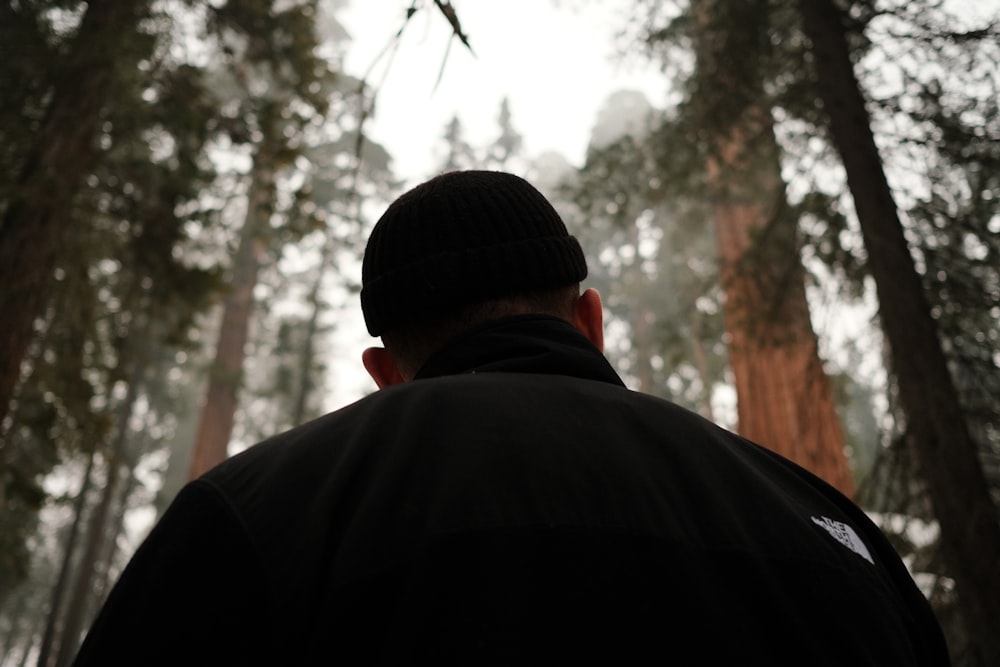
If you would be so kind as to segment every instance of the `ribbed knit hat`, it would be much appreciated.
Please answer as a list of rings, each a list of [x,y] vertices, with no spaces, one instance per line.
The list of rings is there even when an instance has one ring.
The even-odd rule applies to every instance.
[[[510,174],[486,171],[461,171],[442,174],[400,196],[388,208],[372,230],[363,259],[361,301],[368,332],[373,336],[429,317],[455,312],[468,305],[513,294],[571,285],[586,278],[587,268],[582,249],[546,198],[524,179]]]

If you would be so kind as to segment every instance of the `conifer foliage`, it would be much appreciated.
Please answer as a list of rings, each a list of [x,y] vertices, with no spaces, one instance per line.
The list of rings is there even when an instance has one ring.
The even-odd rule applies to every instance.
[[[146,528],[166,467],[185,467],[195,431],[192,396],[221,376],[234,396],[241,385],[240,364],[207,363],[204,355],[215,332],[242,328],[243,341],[256,341],[250,319],[258,273],[272,278],[286,247],[305,242],[306,249],[294,264],[354,261],[360,239],[357,196],[388,196],[388,154],[360,138],[358,81],[338,71],[345,32],[331,13],[342,3],[249,1],[208,3],[167,0],[163,2],[9,2],[0,7],[0,84],[5,102],[0,113],[0,304],[8,315],[0,339],[0,656],[45,666],[69,664],[83,634],[136,541],[134,517]],[[323,334],[322,291],[347,291],[346,275],[321,273],[307,284],[318,322],[311,330]],[[308,371],[300,404],[316,406],[324,378]],[[298,368],[323,370],[306,347],[296,360]],[[304,290],[295,271],[286,280],[289,301]],[[213,327],[221,303],[242,312]],[[226,342],[222,353],[253,351],[252,345]],[[230,436],[223,433],[213,445],[224,453]]]
[[[929,592],[946,624],[957,664],[982,665],[1000,662],[994,626],[998,617],[1000,544],[996,468],[998,407],[995,388],[1000,372],[994,346],[998,336],[996,147],[998,137],[997,20],[973,25],[947,12],[945,3],[930,1],[913,3],[819,0],[734,3],[639,0],[634,25],[653,56],[686,87],[681,103],[664,123],[670,160],[689,148],[707,158],[709,185],[716,180],[715,206],[751,206],[769,186],[762,182],[741,194],[732,168],[751,164],[756,178],[780,172],[793,178],[797,191],[787,207],[773,198],[768,219],[797,218],[802,254],[812,262],[825,262],[824,275],[838,277],[846,294],[864,294],[874,287],[890,374],[887,395],[891,425],[861,499],[890,514],[883,527],[904,543],[908,516],[940,527],[933,558],[918,557],[914,565],[936,583]],[[767,226],[750,237],[762,254],[782,246]],[[768,293],[797,282],[771,283]]]

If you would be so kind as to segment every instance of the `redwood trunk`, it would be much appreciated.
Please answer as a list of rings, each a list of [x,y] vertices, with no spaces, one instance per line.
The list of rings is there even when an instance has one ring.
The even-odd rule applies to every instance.
[[[954,578],[963,613],[980,652],[979,664],[1000,665],[1000,533],[1000,521],[952,380],[920,278],[906,242],[896,206],[871,129],[870,118],[852,65],[842,14],[829,0],[801,0],[800,7],[807,36],[811,41],[821,98],[829,118],[831,135],[845,167],[880,304],[880,316],[907,421],[905,432],[920,465],[941,531],[941,546],[949,575]]]
[[[194,479],[224,460],[228,454],[228,446],[234,426],[238,391],[241,384],[255,287],[265,248],[263,237],[268,227],[274,199],[274,176],[270,166],[259,155],[254,164],[248,202],[247,218],[242,230],[238,249],[234,258],[231,283],[223,305],[222,321],[208,387],[201,413],[198,430],[189,470],[189,478]]]
[[[742,118],[744,126],[734,128],[720,144],[719,156],[710,163],[709,174],[717,196],[714,206],[721,278],[726,297],[724,316],[728,340],[728,353],[737,392],[738,432],[806,468],[851,497],[855,490],[845,451],[845,441],[828,379],[819,356],[817,337],[811,325],[795,219],[782,215],[786,197],[777,159],[777,147],[768,113],[760,107],[749,108]]]
[[[779,155],[763,81],[770,45],[767,16],[772,8],[767,0],[733,3],[716,0],[701,0],[692,8],[698,24],[695,39],[698,84],[692,106],[707,119],[704,137],[711,148],[706,168],[712,195],[722,286],[726,296],[724,314],[730,364],[734,374],[737,394],[738,432],[796,462],[851,496],[855,491],[846,458],[844,437],[810,320],[800,256],[797,220],[787,214],[785,185],[781,177]]]

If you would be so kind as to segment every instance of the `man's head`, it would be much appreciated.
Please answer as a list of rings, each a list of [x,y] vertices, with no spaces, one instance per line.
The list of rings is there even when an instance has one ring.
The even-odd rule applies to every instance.
[[[500,172],[466,171],[445,173],[405,193],[390,206],[374,228],[367,245],[362,270],[362,307],[369,333],[382,337],[387,349],[371,348],[364,353],[365,366],[381,386],[411,378],[432,353],[456,336],[473,327],[509,315],[535,313],[553,315],[568,320],[590,336],[594,323],[581,321],[581,308],[591,320],[596,308],[600,330],[600,299],[591,289],[580,296],[578,283],[588,274],[583,252],[549,202],[533,186],[517,176]]]

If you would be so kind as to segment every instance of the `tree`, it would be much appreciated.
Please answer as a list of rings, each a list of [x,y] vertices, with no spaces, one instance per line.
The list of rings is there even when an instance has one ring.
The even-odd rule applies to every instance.
[[[445,150],[445,156],[438,171],[443,172],[465,169],[477,168],[480,164],[475,150],[465,139],[465,131],[461,121],[458,116],[454,115],[445,128],[442,138]]]
[[[482,169],[510,170],[512,162],[522,157],[523,139],[513,122],[508,99],[504,97],[501,101],[497,117],[497,133],[495,139],[485,145],[473,145],[466,137],[466,129],[458,115],[453,115],[443,130],[440,143],[444,156],[436,173],[459,170]]]
[[[489,147],[485,162],[490,169],[509,170],[508,163],[519,155],[523,146],[523,137],[514,126],[508,98],[504,97],[501,101],[497,119],[498,129],[498,135],[492,146]]]
[[[91,456],[98,453],[103,464],[103,483],[95,503],[90,510],[83,544],[65,606],[54,604],[50,612],[59,630],[58,649],[54,654],[55,665],[68,664],[77,648],[81,633],[94,606],[94,583],[104,561],[111,558],[124,515],[114,507],[124,508],[134,480],[134,470],[145,451],[156,443],[162,420],[157,418],[157,411],[168,407],[161,401],[151,408],[151,369],[158,368],[164,349],[182,345],[191,321],[217,287],[214,272],[179,264],[173,251],[181,239],[182,220],[177,219],[175,211],[190,195],[191,179],[175,170],[170,161],[159,162],[144,153],[149,147],[122,130],[120,154],[109,158],[107,168],[117,173],[122,161],[132,161],[137,153],[145,157],[129,168],[130,183],[122,185],[122,200],[109,205],[104,214],[117,223],[127,210],[127,233],[119,236],[117,247],[108,248],[122,265],[91,272],[92,288],[104,307],[85,342],[99,352],[87,373],[101,380],[94,383],[107,408],[96,412],[108,423],[102,437],[87,444]],[[65,544],[65,563],[74,557],[72,540]],[[43,665],[49,643],[43,642],[40,660]],[[135,424],[142,415],[142,426]]]
[[[763,0],[733,6],[712,0],[692,3],[666,19],[651,14],[646,27],[647,40],[670,69],[682,70],[683,101],[666,116],[657,137],[660,175],[670,197],[702,197],[709,209],[716,233],[720,283],[726,295],[724,307],[728,357],[736,388],[739,432],[806,467],[852,496],[853,481],[846,457],[844,436],[810,319],[800,254],[799,209],[789,204],[771,113],[776,58],[770,32],[773,27],[770,4]],[[649,2],[651,13],[665,3]]]
[[[6,417],[33,334],[34,323],[43,313],[52,289],[56,264],[71,222],[70,212],[78,191],[99,158],[98,145],[106,104],[116,89],[152,52],[154,40],[140,29],[140,22],[149,15],[150,2],[88,3],[70,42],[45,54],[50,70],[45,81],[24,80],[15,102],[31,120],[28,140],[15,139],[13,146],[23,145],[23,153],[6,156],[7,167],[17,172],[2,191],[2,219],[0,229],[0,307],[8,318],[0,334],[0,436],[7,427]],[[57,11],[59,2],[50,7],[5,6],[1,23],[12,30],[0,40],[9,45],[21,43],[24,37],[14,31],[26,31],[34,53],[49,36],[38,32],[55,30],[46,24],[44,8]],[[19,57],[4,58],[5,66],[22,75],[27,68]]]
[[[353,155],[349,169],[330,169],[328,165],[344,163],[358,140],[356,132],[342,127],[340,134],[323,143],[306,146],[307,163],[300,195],[311,205],[298,209],[298,214],[308,216],[309,220],[291,224],[309,230],[298,243],[286,248],[285,256],[266,271],[261,281],[274,294],[282,295],[280,307],[261,313],[252,345],[257,354],[248,360],[242,424],[237,422],[239,437],[250,443],[311,420],[327,411],[324,403],[330,348],[328,334],[335,329],[338,318],[330,316],[347,307],[333,295],[355,295],[359,288],[340,267],[355,265],[365,243],[359,214],[362,200],[386,201],[396,185],[390,177],[388,153],[380,146],[363,138],[360,155]],[[350,118],[350,98],[334,104],[334,118]],[[337,86],[344,91],[356,87],[355,79],[342,74]]]
[[[661,116],[643,95],[632,90],[612,93],[599,111],[583,167],[563,187],[574,204],[562,212],[587,251],[591,274],[588,280],[606,295],[605,305],[610,317],[606,348],[610,358],[637,389],[675,401],[711,417],[713,389],[724,383],[723,370],[725,363],[713,235],[705,221],[710,212],[694,197],[669,190],[653,147]]]
[[[829,0],[800,2],[804,30],[809,38],[819,84],[818,92],[828,116],[831,138],[843,162],[868,254],[871,273],[879,296],[880,320],[885,332],[900,398],[907,418],[906,436],[916,453],[942,532],[942,543],[949,574],[953,576],[969,623],[979,646],[981,664],[1000,663],[1000,639],[993,629],[1000,614],[1000,525],[974,442],[945,357],[920,276],[915,267],[871,127],[871,121],[851,57],[847,16]]]
[[[211,25],[220,38],[220,49],[230,68],[223,74],[239,93],[242,108],[237,115],[251,149],[251,154],[245,216],[231,268],[230,285],[224,301],[220,331],[188,475],[195,478],[226,458],[237,407],[237,394],[242,378],[255,287],[266,253],[274,238],[272,217],[280,206],[279,180],[283,171],[292,167],[300,153],[304,130],[324,114],[334,74],[329,63],[320,57],[313,18],[317,10],[314,1],[276,10],[267,1],[211,9]]]
[[[965,26],[942,9],[942,3],[791,3],[775,0],[754,17],[769,17],[770,58],[766,81],[769,115],[779,121],[784,166],[809,164],[811,179],[797,173],[797,188],[818,186],[817,172],[836,184],[838,172],[845,169],[856,220],[840,191],[812,190],[796,206],[809,210],[810,258],[827,262],[853,292],[864,293],[867,276],[878,292],[880,318],[891,362],[888,397],[892,421],[874,481],[907,476],[892,488],[905,492],[905,501],[878,507],[941,523],[940,564],[920,556],[913,563],[939,581],[956,566],[955,595],[930,594],[937,606],[955,599],[964,607],[963,593],[996,601],[995,573],[973,585],[970,571],[996,562],[996,509],[988,495],[1000,489],[996,469],[1000,407],[989,387],[1000,387],[1000,369],[992,351],[1000,337],[995,316],[1000,306],[996,235],[998,185],[996,178],[998,125],[996,24]],[[641,2],[665,29],[651,31],[651,45],[683,68],[695,16],[668,2]],[[984,629],[997,615],[973,600],[967,629],[947,628],[955,662],[991,660]],[[745,46],[733,41],[733,62],[747,63]],[[904,543],[899,521],[887,520],[884,528]],[[945,438],[944,422],[955,426],[956,452]],[[945,499],[950,509],[940,516],[934,498]],[[918,317],[916,341],[911,335],[909,316]],[[942,401],[929,407],[930,384]],[[886,267],[896,267],[909,276],[902,280]],[[900,467],[886,468],[885,458],[901,463]],[[924,480],[930,469],[937,481]]]
[[[711,0],[695,4],[694,50],[696,61],[690,113],[706,115],[718,124],[700,129],[707,149],[706,168],[719,248],[721,282],[726,293],[725,309],[729,359],[736,385],[740,433],[771,448],[822,477],[850,497],[855,489],[846,458],[844,438],[810,319],[800,255],[798,219],[789,208],[765,86],[769,11],[767,0],[742,4],[736,9]]]
[[[189,478],[197,477],[226,458],[237,407],[237,395],[242,377],[250,319],[259,269],[264,260],[267,244],[265,240],[270,227],[276,193],[275,173],[272,169],[274,157],[264,150],[255,155],[247,201],[247,216],[239,236],[238,246],[233,258],[229,286],[223,301],[222,318],[206,395],[203,403],[189,471]]]
[[[33,315],[31,342],[20,364],[21,380],[3,438],[0,537],[10,547],[0,580],[0,598],[27,573],[28,554],[22,548],[47,495],[41,482],[59,461],[100,454],[114,431],[114,417],[122,391],[132,379],[129,370],[143,345],[182,344],[198,310],[217,286],[211,268],[188,265],[174,247],[182,243],[185,224],[197,222],[200,211],[190,203],[193,195],[210,175],[199,160],[209,120],[199,97],[199,83],[194,71],[163,60],[167,30],[155,34],[152,28],[170,24],[160,15],[139,27],[132,22],[135,16],[99,13],[88,19],[90,7],[76,25],[46,4],[20,7],[19,21],[60,34],[47,36],[51,70],[22,69],[24,94],[17,112],[5,117],[4,136],[19,137],[4,156],[7,176],[1,187],[7,214],[27,215],[33,190],[16,179],[29,172],[30,152],[65,131],[59,126],[47,138],[33,134],[48,127],[36,121],[47,107],[37,102],[60,86],[78,85],[61,79],[77,65],[61,62],[99,34],[124,48],[119,72],[105,72],[110,81],[85,94],[95,96],[83,104],[94,106],[100,122],[82,152],[55,168],[66,176],[61,188],[79,178],[65,207],[56,214],[42,206],[40,215],[58,217],[59,239],[31,241],[51,244],[51,283],[36,290],[43,310]],[[17,252],[12,237],[3,237],[0,252]],[[104,51],[82,61],[103,68]],[[129,67],[129,58],[148,51],[151,57]],[[18,235],[28,229],[20,224],[4,228]],[[103,24],[111,19],[125,21],[118,25]]]

